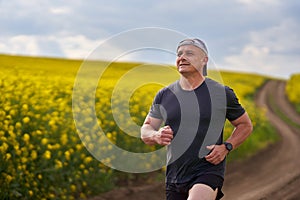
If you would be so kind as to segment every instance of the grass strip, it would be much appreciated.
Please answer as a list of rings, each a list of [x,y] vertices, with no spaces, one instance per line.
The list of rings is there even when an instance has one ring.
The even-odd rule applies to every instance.
[[[268,103],[272,111],[282,120],[287,124],[290,126],[294,127],[295,128],[300,129],[300,124],[298,124],[293,121],[287,116],[282,112],[280,108],[275,101],[275,99],[273,95],[268,95],[267,100]]]

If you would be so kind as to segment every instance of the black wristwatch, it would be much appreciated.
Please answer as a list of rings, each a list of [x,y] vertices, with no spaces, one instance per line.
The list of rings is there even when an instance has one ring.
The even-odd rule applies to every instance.
[[[233,149],[233,145],[232,144],[228,142],[224,142],[224,144],[226,148],[229,152]]]

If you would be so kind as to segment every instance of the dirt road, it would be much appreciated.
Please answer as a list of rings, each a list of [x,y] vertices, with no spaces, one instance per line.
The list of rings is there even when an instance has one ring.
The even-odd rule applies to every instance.
[[[242,163],[236,163],[228,165],[226,175],[224,189],[225,196],[223,200],[299,200],[300,198],[300,168],[300,130],[287,124],[278,117],[273,111],[278,110],[294,122],[300,124],[300,117],[296,114],[294,110],[287,101],[284,92],[285,82],[277,81],[269,81],[260,91],[257,95],[256,100],[257,105],[261,107],[265,107],[267,111],[267,116],[272,124],[276,127],[281,137],[280,142],[259,153],[250,159]],[[165,199],[163,182],[150,186],[144,186],[132,188],[124,188],[120,190],[109,192],[98,197],[92,198],[92,200],[113,200],[117,199],[128,200],[160,200]],[[271,106],[269,102],[273,102]]]
[[[281,141],[275,145],[274,145],[245,162],[236,166],[233,165],[228,167],[224,190],[225,195],[224,200],[230,200],[234,199],[243,200],[263,200],[267,199],[274,200],[293,200],[300,199],[300,192],[299,188],[300,184],[300,161],[299,157],[300,153],[300,131],[295,128],[291,127],[280,119],[275,113],[274,106],[287,116],[294,122],[299,122],[300,118],[291,107],[284,95],[284,91],[285,83],[278,81],[269,81],[260,91],[257,95],[256,102],[259,107],[265,107],[267,110],[267,116],[272,124],[274,125],[281,137]],[[274,102],[271,108],[270,101]]]

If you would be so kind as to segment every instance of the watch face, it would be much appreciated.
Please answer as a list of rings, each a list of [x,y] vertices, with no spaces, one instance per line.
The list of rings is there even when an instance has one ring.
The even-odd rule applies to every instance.
[[[226,149],[229,151],[233,150],[231,149],[233,148],[231,143],[225,143]]]

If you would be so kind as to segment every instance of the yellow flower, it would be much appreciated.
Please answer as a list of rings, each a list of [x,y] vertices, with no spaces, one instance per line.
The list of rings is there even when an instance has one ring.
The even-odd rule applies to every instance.
[[[22,153],[23,152],[19,149],[15,149],[15,151],[16,155],[20,156]]]
[[[51,152],[48,150],[46,150],[44,154],[44,158],[49,159],[47,160],[51,159]]]
[[[28,191],[29,196],[33,196],[33,191],[31,190]]]
[[[109,132],[109,134],[108,132],[106,136],[110,139],[112,138],[112,133]]]
[[[4,108],[5,111],[9,111],[10,110],[10,106],[6,105]]]
[[[32,185],[36,187],[38,186],[38,185],[37,181],[33,181]]]
[[[87,185],[87,184],[84,180],[82,183],[83,188],[84,187],[88,186]]]
[[[51,120],[50,120],[48,124],[51,126],[54,126],[55,125],[55,121],[53,119]]]
[[[23,141],[24,139],[25,143],[29,143],[30,139],[30,135],[26,133],[23,135]]]
[[[84,193],[80,193],[80,198],[82,199],[86,199],[87,198],[85,194]]]
[[[62,162],[58,160],[55,160],[55,168],[58,169],[62,168],[63,166]]]
[[[3,142],[1,146],[0,147],[0,152],[5,153],[7,151],[8,147],[9,147],[7,143]]]
[[[14,116],[16,114],[16,110],[10,110],[9,114],[12,116]]]
[[[42,180],[41,179],[44,177],[40,174],[38,174],[38,179]]]
[[[18,129],[22,127],[22,124],[19,122],[18,121],[15,125],[16,128]]]
[[[6,175],[6,179],[7,183],[10,183],[13,179],[13,177],[9,175]]]
[[[71,191],[74,192],[76,191],[76,187],[73,183],[70,187]]]
[[[47,138],[43,138],[41,141],[42,145],[46,145],[48,143],[48,139]]]
[[[23,104],[22,107],[23,110],[26,111],[28,110],[28,105],[27,104]]]
[[[67,134],[62,134],[60,140],[62,144],[62,145],[66,145],[68,141],[68,137]]]
[[[23,119],[23,123],[26,124],[30,122],[30,118],[28,117],[24,117]]]
[[[91,162],[93,159],[91,156],[89,156],[84,159],[84,163],[86,163],[86,164]]]
[[[64,154],[66,159],[69,160],[70,160],[70,152],[68,151],[67,150]]]
[[[37,153],[34,149],[31,153],[31,157],[33,161],[34,160],[37,158]]]
[[[28,159],[26,157],[22,157],[21,160],[22,163],[27,163]]]
[[[79,152],[83,147],[82,144],[76,144],[76,148]]]
[[[87,147],[89,148],[87,149],[93,150],[95,147],[93,143],[88,143]]]
[[[10,153],[6,153],[6,161],[10,159],[11,158],[11,154]]]
[[[85,167],[85,165],[84,164],[80,164],[79,168],[82,169],[86,168]]]

